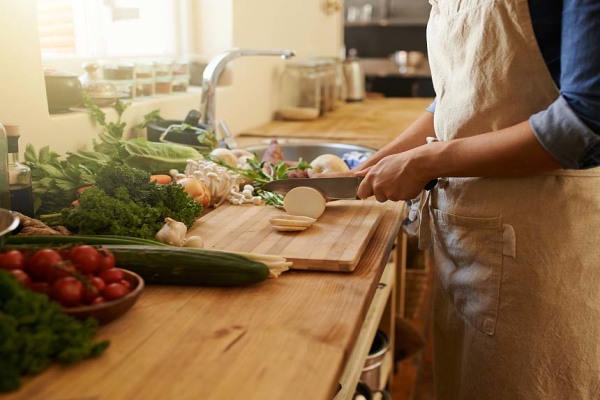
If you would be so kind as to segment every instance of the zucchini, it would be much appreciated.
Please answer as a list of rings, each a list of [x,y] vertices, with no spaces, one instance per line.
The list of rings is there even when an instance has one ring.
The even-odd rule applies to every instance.
[[[102,246],[114,254],[119,267],[135,272],[142,276],[146,283],[154,284],[213,286],[233,286],[250,284],[262,281],[269,277],[269,268],[263,263],[252,260],[237,254],[202,249],[135,245],[106,245]]]

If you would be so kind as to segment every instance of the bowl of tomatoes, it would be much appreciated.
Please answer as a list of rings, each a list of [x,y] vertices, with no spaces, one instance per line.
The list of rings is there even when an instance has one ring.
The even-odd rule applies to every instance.
[[[122,316],[134,305],[142,293],[144,286],[144,280],[134,272],[118,268],[113,254],[107,249],[86,245],[77,246],[56,249],[48,248],[33,250],[25,249],[11,250],[0,253],[0,268],[8,270],[16,276],[24,285],[32,290],[46,295],[52,300],[61,304],[65,313],[80,319],[91,317],[96,319],[102,325]]]

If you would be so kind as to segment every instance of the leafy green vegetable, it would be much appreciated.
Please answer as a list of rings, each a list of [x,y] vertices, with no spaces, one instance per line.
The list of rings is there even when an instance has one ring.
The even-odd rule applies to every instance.
[[[263,190],[262,187],[265,184],[274,180],[287,179],[290,171],[298,170],[303,171],[310,168],[310,164],[300,158],[296,165],[292,166],[288,166],[284,160],[276,165],[271,164],[267,162],[260,162],[256,154],[254,158],[246,161],[251,168],[247,169],[232,167],[216,158],[211,158],[211,160],[220,164],[251,180],[257,194],[264,200],[266,205],[272,205],[278,208],[283,208],[283,195]]]
[[[146,172],[123,165],[112,163],[102,169],[97,175],[97,187],[88,189],[81,194],[78,207],[62,210],[62,223],[69,229],[80,234],[91,235],[115,235],[137,237],[147,239],[153,239],[164,223],[164,219],[168,217],[191,226],[197,217],[201,215],[203,208],[190,197],[182,186],[174,182],[168,185],[159,185],[154,182],[149,182],[150,174]]]
[[[68,153],[66,159],[62,160],[59,154],[50,150],[48,146],[42,148],[39,152],[29,143],[25,153],[25,163],[31,168],[34,198],[34,210],[36,215],[53,214],[70,205],[75,200],[78,187],[94,185],[97,173],[111,162],[121,163],[153,173],[165,173],[172,169],[183,169],[188,159],[201,159],[202,155],[196,150],[190,147],[166,143],[154,143],[142,138],[123,140],[126,124],[121,119],[128,105],[120,101],[115,102],[114,108],[117,113],[117,121],[107,121],[106,114],[84,93],[84,102],[93,119],[103,130],[93,142],[93,151],[82,150]],[[159,110],[155,110],[144,116],[144,122],[137,126],[144,126],[153,121],[160,120]],[[216,141],[213,134],[206,133],[204,140],[208,146]]]
[[[124,163],[132,167],[142,169],[152,173],[166,173],[171,169],[183,170],[184,169],[188,159],[199,160],[204,158],[198,151],[191,147],[167,143],[162,143],[150,142],[144,139],[132,139],[124,142],[124,149],[126,156]]]
[[[75,198],[75,194],[78,188],[87,185],[93,184],[95,180],[94,173],[87,163],[79,162],[60,161],[58,154],[50,150],[48,146],[43,147],[38,153],[32,145],[28,143],[25,153],[25,163],[30,166],[32,175],[32,183],[34,198],[34,211],[38,214],[42,214],[54,212],[68,206]]]
[[[154,122],[164,121],[163,120],[165,119],[160,116],[160,110],[156,109],[143,116],[144,121],[143,122],[136,125],[136,128],[141,129],[145,129],[150,124]]]
[[[65,364],[74,363],[90,357],[100,356],[109,344],[109,341],[93,342],[98,322],[92,319],[79,321],[63,313],[61,307],[56,303],[49,300],[47,296],[33,292],[23,287],[12,274],[0,269],[0,393],[18,389],[20,376],[40,373],[55,361]]]

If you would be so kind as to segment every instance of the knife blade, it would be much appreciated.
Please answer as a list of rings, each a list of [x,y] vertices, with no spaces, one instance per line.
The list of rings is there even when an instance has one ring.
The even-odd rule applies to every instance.
[[[318,190],[329,200],[356,199],[360,199],[357,194],[358,187],[363,179],[362,177],[332,177],[328,178],[296,178],[276,180],[267,183],[262,186],[262,189],[268,191],[276,193],[284,194],[288,192],[293,188],[302,186],[307,187],[311,187]],[[438,178],[432,180],[425,186],[424,190],[428,191],[434,188],[438,182]]]
[[[310,187],[319,190],[328,200],[358,199],[357,192],[359,185],[363,178],[361,177],[333,177],[329,178],[296,178],[276,180],[269,182],[262,186],[263,190],[284,194],[296,187]]]

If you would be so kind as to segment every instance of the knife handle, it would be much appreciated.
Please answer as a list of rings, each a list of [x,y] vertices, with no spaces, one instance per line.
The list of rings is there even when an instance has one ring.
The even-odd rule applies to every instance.
[[[429,191],[434,188],[437,184],[438,182],[438,178],[436,178],[428,182],[424,189],[427,191]]]

